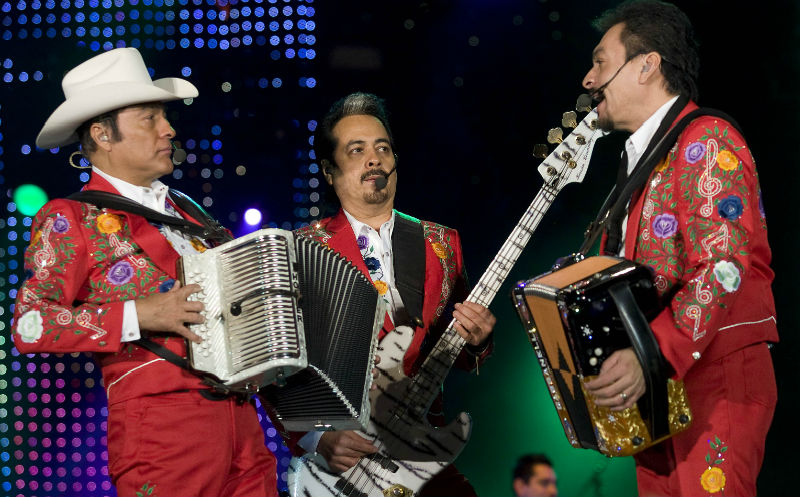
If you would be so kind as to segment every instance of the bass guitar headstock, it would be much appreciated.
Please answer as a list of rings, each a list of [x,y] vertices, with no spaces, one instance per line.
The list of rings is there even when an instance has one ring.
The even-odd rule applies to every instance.
[[[566,184],[583,181],[596,139],[607,134],[597,127],[597,112],[591,108],[591,97],[584,94],[578,97],[575,110],[566,112],[562,116],[562,126],[550,129],[547,136],[548,143],[557,147],[551,152],[546,144],[538,144],[534,146],[533,156],[544,159],[538,169],[547,184],[559,192]],[[588,112],[579,123],[577,112]],[[565,138],[564,129],[573,129]]]

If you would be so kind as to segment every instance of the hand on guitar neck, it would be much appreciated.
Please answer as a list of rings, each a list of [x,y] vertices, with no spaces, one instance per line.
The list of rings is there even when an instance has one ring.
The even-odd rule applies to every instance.
[[[496,318],[488,308],[473,302],[466,301],[460,304],[455,304],[455,309],[453,313],[453,317],[456,321],[454,328],[463,339],[470,345],[474,347],[478,347],[484,345],[492,331],[496,322]]]

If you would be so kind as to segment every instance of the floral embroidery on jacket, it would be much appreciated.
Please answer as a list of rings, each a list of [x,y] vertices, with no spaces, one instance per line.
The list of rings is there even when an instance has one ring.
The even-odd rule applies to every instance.
[[[423,231],[423,235],[440,261],[443,272],[442,288],[440,294],[440,300],[434,312],[434,320],[438,319],[444,311],[447,305],[454,287],[457,276],[457,262],[450,238],[450,233],[444,226],[426,221],[422,221]]]

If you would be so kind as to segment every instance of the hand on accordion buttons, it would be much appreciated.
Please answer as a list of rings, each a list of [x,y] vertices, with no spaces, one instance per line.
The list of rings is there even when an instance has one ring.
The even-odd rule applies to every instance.
[[[613,411],[618,411],[632,407],[645,392],[646,388],[642,368],[632,348],[616,350],[603,363],[598,376],[584,384],[589,393],[594,397],[595,404],[599,406],[608,407]]]
[[[368,440],[354,431],[331,431],[323,433],[319,441],[317,447],[317,452],[323,456],[327,462],[331,470],[340,473],[345,471],[356,465],[361,457],[378,452],[378,448],[376,447]]]
[[[204,322],[204,318],[200,313],[204,308],[203,303],[198,301],[188,301],[187,298],[192,294],[201,291],[200,285],[192,284],[182,287],[179,281],[176,281],[173,287],[166,293],[155,293],[135,301],[138,321],[141,332],[168,332],[180,335],[196,343],[202,342],[200,337],[190,331],[186,324],[198,324]]]
[[[476,303],[466,301],[459,304],[455,304],[455,309],[452,316],[456,319],[455,330],[471,345],[478,346],[485,342],[489,335],[491,334],[496,321],[495,317],[488,308]]]

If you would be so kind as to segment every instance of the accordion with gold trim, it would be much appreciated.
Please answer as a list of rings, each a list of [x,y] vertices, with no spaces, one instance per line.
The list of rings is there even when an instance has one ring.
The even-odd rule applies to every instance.
[[[628,260],[605,256],[595,256],[556,268],[550,272],[532,279],[519,282],[512,293],[514,304],[536,353],[549,391],[568,439],[573,446],[594,449],[608,456],[625,456],[632,455],[688,428],[692,418],[683,382],[671,379],[668,366],[647,323],[660,312],[659,299],[648,268]],[[582,384],[598,375],[602,364],[615,350],[632,347],[643,368],[647,390],[632,408],[614,412],[608,408],[595,405]]]

